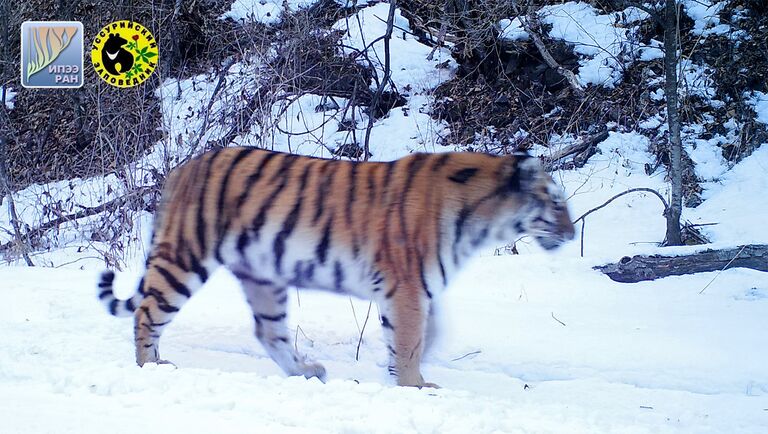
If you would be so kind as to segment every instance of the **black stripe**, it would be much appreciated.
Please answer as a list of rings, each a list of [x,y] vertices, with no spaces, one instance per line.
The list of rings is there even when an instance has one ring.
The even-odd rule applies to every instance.
[[[515,230],[519,233],[524,233],[525,231],[525,229],[522,223],[522,222],[519,221],[514,224],[514,226]]]
[[[238,237],[237,244],[237,249],[241,256],[244,254],[244,249],[247,247],[249,240],[247,229],[243,230]]]
[[[206,269],[202,265],[194,254],[190,252],[190,256],[191,270],[197,274],[202,283],[206,282],[208,278],[208,273]]]
[[[460,241],[463,234],[463,227],[466,221],[471,214],[472,209],[466,206],[460,210],[457,217],[455,225],[455,234],[453,242],[453,249],[454,263],[458,265],[458,256],[457,247]]]
[[[224,238],[231,214],[231,210],[225,207],[225,200],[227,191],[229,188],[229,182],[230,178],[235,171],[237,164],[253,153],[254,148],[246,148],[240,150],[230,164],[223,179],[219,190],[219,194],[217,204],[218,223],[217,227],[218,233],[217,245],[215,251],[215,256],[218,262],[223,262],[220,249]]]
[[[191,293],[187,287],[176,279],[169,271],[159,266],[155,266],[155,268],[159,274],[163,276],[167,282],[172,288],[176,292],[188,298],[191,297]]]
[[[120,301],[121,300],[115,299],[114,299],[110,302],[109,309],[111,315],[116,316],[117,314],[117,307]]]
[[[97,286],[100,288],[111,288],[112,285],[114,280],[115,276],[114,272],[110,271],[106,271],[102,273],[100,277],[100,281]]]
[[[158,304],[164,305],[168,305],[169,303],[162,293],[163,292],[161,292],[155,288],[150,287],[147,292],[147,297],[152,297],[156,299]]]
[[[176,230],[178,235],[176,245],[176,256],[174,261],[170,261],[172,262],[180,267],[184,267],[182,255],[183,253],[188,251],[187,244],[184,238],[185,237],[184,224],[185,219],[182,217],[180,220],[180,226]]]
[[[144,298],[146,295],[146,293],[144,289],[145,277],[143,275],[138,285],[138,291]]]
[[[105,290],[99,293],[98,298],[104,300],[102,299],[107,298],[113,296],[113,292],[112,289],[107,289],[109,290]]]
[[[349,177],[349,184],[348,195],[347,200],[345,205],[346,215],[346,222],[348,226],[352,224],[352,212],[353,204],[356,199],[356,190],[357,182],[356,177],[358,169],[358,163],[352,162],[351,165]]]
[[[140,306],[140,310],[145,314],[150,323],[154,323],[153,319],[151,315],[148,307],[144,306]],[[148,324],[142,323],[140,325],[148,329],[148,330],[151,334],[154,331],[152,327]]]
[[[466,168],[458,171],[447,178],[451,181],[460,184],[464,184],[470,179],[478,172],[479,168]]]
[[[273,250],[275,257],[275,268],[278,274],[282,274],[282,258],[285,252],[285,243],[287,239],[293,231],[298,221],[304,197],[303,192],[306,186],[307,180],[312,166],[308,162],[300,179],[299,194],[295,204],[283,223],[282,227],[276,236],[274,241]]]
[[[287,315],[285,312],[275,315],[257,314],[257,316],[261,319],[268,321],[275,322],[281,321],[285,319]]]
[[[219,192],[217,207],[220,214],[226,212],[225,203],[226,192],[228,188],[229,179],[235,171],[237,164],[253,153],[254,149],[252,148],[246,148],[240,150],[240,151],[231,162],[222,181]],[[269,154],[263,158],[257,172],[247,178],[247,181],[253,182],[258,179],[261,175],[260,169],[270,160],[269,156],[275,154]],[[245,186],[250,187],[250,183]]]
[[[381,321],[382,327],[392,330],[394,330],[394,328],[392,324],[390,322],[387,317],[382,315],[381,317]]]
[[[374,202],[376,190],[374,174],[374,170],[369,166],[367,181],[368,193],[368,201],[369,209],[370,211],[370,205]]]
[[[301,287],[306,285],[312,281],[314,274],[315,263],[312,261],[297,261],[294,266],[294,277],[290,284],[294,286],[298,286]]]
[[[381,194],[381,198],[382,202],[386,202],[387,197],[387,193],[389,190],[389,186],[393,172],[395,168],[397,161],[391,162],[386,162],[386,169],[382,187],[383,189]]]
[[[432,172],[436,172],[444,166],[446,165],[451,156],[451,154],[447,153],[445,153],[435,158],[435,161],[431,167]]]
[[[341,292],[343,291],[342,285],[344,280],[344,274],[342,266],[339,261],[334,261],[334,287],[336,291]]]
[[[275,152],[270,152],[264,156],[253,173],[247,178],[243,191],[239,197],[237,202],[236,209],[238,213],[246,201],[249,193],[253,191],[253,187],[262,176],[267,166],[271,160],[278,156],[283,154]]]
[[[489,231],[487,227],[483,227],[481,231],[472,238],[471,243],[472,247],[477,247],[481,245],[485,240],[487,238],[488,232]]]
[[[201,255],[205,255],[206,249],[206,232],[207,226],[204,213],[205,213],[205,202],[207,194],[206,193],[208,186],[208,179],[216,159],[221,154],[218,150],[210,153],[210,158],[205,170],[205,173],[201,179],[193,180],[202,184],[198,200],[198,206],[196,224],[196,233]]]
[[[162,311],[166,313],[174,313],[179,311],[179,308],[169,304],[158,304],[158,308]]]
[[[238,198],[235,208],[234,214],[239,215],[243,206],[246,202],[249,194],[253,191],[259,191],[253,187],[261,178],[265,172],[268,164],[276,157],[284,154],[276,152],[267,152],[259,162],[255,170],[247,178],[242,192]],[[237,244],[238,251],[242,256],[249,240],[246,228],[238,237]],[[228,220],[222,234],[228,233],[233,222],[233,218]],[[224,240],[224,235],[218,240],[217,254]]]
[[[125,309],[131,312],[134,312],[136,309],[135,305],[133,304],[133,300],[132,298],[125,301]]]
[[[331,240],[331,229],[333,222],[333,216],[331,216],[325,226],[322,237],[315,250],[315,253],[320,263],[321,264],[325,264]]]
[[[385,298],[388,299],[392,298],[397,288],[398,287],[394,286],[385,294]]]
[[[171,322],[172,321],[164,321],[166,322],[158,323],[151,323],[151,326],[150,331],[154,331],[154,327],[161,327],[165,326]],[[152,335],[154,337],[159,337],[159,334],[158,336]]]
[[[443,262],[442,263],[441,253],[439,249],[439,245],[438,243],[437,259],[439,268],[444,286],[447,286],[447,278]]]
[[[332,164],[337,164],[325,160],[319,170],[319,178],[315,213],[312,221],[314,225],[319,221],[324,211],[326,197],[330,194],[330,190],[334,179],[335,171],[329,176],[324,176]]]
[[[457,252],[458,245],[463,235],[463,227],[470,216],[477,208],[487,200],[498,196],[499,191],[494,191],[481,198],[471,206],[466,205],[460,210],[455,223],[455,234],[452,247],[454,263],[458,265],[458,250]]]
[[[273,183],[278,176],[281,180],[279,185],[275,188],[267,199],[263,203],[252,225],[253,237],[258,241],[260,230],[266,222],[267,213],[271,208],[279,195],[286,186],[290,178],[290,168],[299,158],[298,156],[290,154],[285,154],[284,161],[283,163],[271,181]]]
[[[421,282],[424,290],[429,299],[432,299],[432,294],[429,290],[429,289],[424,272],[423,259],[419,259],[419,269]]]
[[[405,185],[401,194],[401,199],[399,202],[399,209],[401,228],[401,234],[403,241],[408,239],[407,227],[407,222],[405,208],[407,201],[407,196],[412,187],[415,176],[426,162],[428,158],[428,154],[415,154],[412,158],[407,170],[407,176]],[[406,250],[407,260],[410,256],[411,249]]]
[[[521,181],[520,172],[515,165],[515,171],[511,174],[503,185],[502,190],[512,192],[516,192],[521,190]]]
[[[442,247],[443,237],[442,224],[439,220],[436,226],[436,255],[439,268],[443,282],[443,287],[447,286],[447,278],[444,266],[442,259]]]
[[[250,274],[237,271],[232,272],[238,279],[252,283],[256,285],[265,286],[271,286],[274,284],[271,280],[261,279],[255,277]]]

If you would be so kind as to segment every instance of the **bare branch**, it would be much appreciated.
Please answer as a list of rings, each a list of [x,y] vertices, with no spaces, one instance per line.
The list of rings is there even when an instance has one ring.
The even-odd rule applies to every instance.
[[[387,21],[387,28],[384,37],[384,47],[385,51],[384,68],[384,77],[380,82],[369,109],[369,117],[364,140],[364,147],[363,158],[367,161],[370,154],[370,135],[375,119],[375,115],[374,111],[378,104],[384,91],[385,87],[390,80],[391,73],[390,62],[390,41],[394,24],[394,16],[397,5],[397,0],[391,0],[389,7],[389,11]]]

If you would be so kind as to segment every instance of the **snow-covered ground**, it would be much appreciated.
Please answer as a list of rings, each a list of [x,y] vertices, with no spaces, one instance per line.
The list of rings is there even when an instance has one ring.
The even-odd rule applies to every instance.
[[[298,350],[328,367],[329,382],[284,377],[252,335],[253,321],[235,280],[227,272],[219,272],[185,307],[163,336],[162,354],[179,366],[134,366],[131,320],[107,316],[94,296],[95,273],[69,269],[0,268],[0,331],[0,416],[4,433],[198,432],[423,433],[604,432],[683,432],[762,433],[768,426],[768,314],[768,287],[764,273],[738,269],[629,285],[615,283],[589,268],[590,262],[565,253],[555,256],[540,254],[478,258],[454,285],[442,300],[443,337],[424,363],[424,377],[443,386],[443,390],[398,388],[386,374],[386,355],[374,306],[357,362],[358,326],[363,323],[368,304],[346,297],[304,291],[292,297],[290,322],[297,331]],[[133,290],[133,276],[122,275],[119,284],[123,296]],[[702,295],[698,292],[717,277]]]
[[[375,305],[366,328],[358,362],[354,358],[368,303],[342,296],[308,291],[292,294],[290,322],[300,351],[328,368],[329,383],[284,376],[253,337],[251,315],[235,280],[226,271],[219,271],[182,311],[163,336],[162,355],[179,366],[134,366],[132,320],[111,318],[95,298],[96,263],[83,261],[86,272],[70,267],[55,269],[0,267],[0,415],[4,433],[54,432],[58,433],[135,432],[392,432],[499,432],[679,432],[762,433],[768,426],[768,279],[765,273],[743,269],[675,277],[635,284],[617,284],[590,267],[626,254],[659,250],[648,242],[659,241],[664,225],[656,198],[637,194],[587,218],[584,259],[579,256],[578,240],[551,255],[522,240],[518,256],[481,255],[464,271],[441,300],[442,335],[423,365],[426,378],[443,386],[440,390],[398,388],[386,374],[386,356]],[[587,169],[559,174],[576,215],[618,191],[638,185],[664,187],[660,176],[651,179],[642,172],[644,139],[635,134],[612,134]],[[729,184],[711,190],[700,213],[722,223],[708,228],[718,246],[766,240],[758,220],[768,209],[768,199],[755,194],[766,186],[750,182],[749,173],[768,167],[767,147],[750,156],[729,173]],[[140,270],[118,274],[117,293],[125,298],[134,291]]]
[[[768,274],[746,269],[673,277],[635,284],[618,284],[591,268],[636,253],[679,253],[751,243],[768,243],[763,216],[768,215],[768,146],[764,145],[732,168],[720,157],[717,138],[685,143],[704,182],[703,205],[683,212],[691,223],[717,223],[701,227],[713,245],[659,249],[665,225],[660,201],[653,195],[633,192],[587,218],[584,230],[584,257],[580,257],[580,238],[549,255],[525,238],[516,243],[521,255],[499,257],[484,251],[454,282],[440,302],[442,336],[424,362],[424,378],[443,386],[440,390],[399,388],[386,373],[387,354],[373,305],[356,361],[358,342],[369,302],[310,290],[292,294],[290,320],[299,351],[327,366],[329,382],[285,377],[253,337],[253,320],[236,281],[225,271],[217,272],[168,327],[161,342],[161,354],[178,366],[134,366],[132,321],[110,317],[95,298],[96,274],[101,270],[100,243],[83,238],[83,220],[69,224],[51,236],[51,251],[33,258],[62,268],[1,267],[0,290],[0,433],[244,433],[248,432],[303,433],[549,433],[768,433]],[[240,95],[253,95],[264,58],[253,56],[229,67],[226,87],[210,104],[213,114],[208,120],[205,111],[218,79],[207,73],[178,82],[167,80],[159,90],[167,139],[125,172],[136,186],[151,182],[148,173],[189,154],[188,143],[217,139],[227,131],[225,108]],[[391,160],[413,151],[452,151],[436,143],[446,127],[428,115],[432,87],[452,77],[455,67],[446,48],[433,53],[406,32],[409,23],[396,14],[394,83],[400,90],[409,89],[407,103],[375,123],[370,147],[375,160]],[[609,127],[610,134],[584,168],[552,174],[566,191],[573,218],[631,187],[651,187],[668,197],[669,188],[662,168],[648,176],[644,168],[653,165],[646,136]],[[624,65],[615,60],[634,36],[632,26],[644,16],[634,10],[615,28],[616,15],[601,15],[586,5],[571,2],[549,8],[544,20],[554,26],[550,36],[573,43],[582,57],[581,82],[612,86]],[[298,137],[278,131],[246,131],[234,142],[326,157],[353,138],[334,127],[354,110],[359,135],[368,119],[360,107],[344,110],[348,101],[337,97],[338,110],[315,111],[325,100],[316,94],[287,99],[274,109],[281,130],[304,134]],[[126,186],[113,176],[30,187],[14,195],[20,218],[32,227],[60,207],[91,206],[121,195]],[[140,277],[146,233],[150,217],[145,212],[125,239],[128,270],[117,277],[117,295],[128,298]],[[343,43],[362,49],[383,33],[388,4],[361,9]],[[238,0],[224,17],[242,21],[278,22],[282,2]],[[724,25],[706,14],[722,6],[696,9],[696,23],[705,34]],[[692,77],[701,66],[687,66],[688,91],[707,95],[712,89],[705,79],[696,87]],[[768,122],[768,107],[764,93],[750,94],[760,122]],[[502,22],[508,39],[526,38],[518,18]],[[641,53],[629,53],[624,61],[647,60],[658,54],[656,47],[634,47]],[[570,137],[560,137],[534,151],[545,154],[572,143]],[[8,200],[0,204],[0,226],[8,228]],[[664,119],[652,118],[643,123],[648,129],[663,128]],[[308,0],[285,2],[291,11],[314,3]],[[370,58],[381,58],[381,43],[368,46]],[[1,232],[0,241],[11,240],[11,233]],[[697,2],[685,1],[685,8],[697,8]]]

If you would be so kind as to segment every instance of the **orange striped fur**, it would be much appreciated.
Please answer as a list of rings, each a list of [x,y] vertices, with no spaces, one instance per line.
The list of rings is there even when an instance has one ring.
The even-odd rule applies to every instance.
[[[433,298],[441,293],[469,256],[484,244],[513,242],[522,232],[532,235],[548,250],[573,237],[573,227],[561,194],[535,158],[524,155],[501,157],[472,153],[414,154],[390,163],[334,161],[246,148],[228,148],[209,152],[173,170],[166,184],[145,273],[137,294],[129,300],[119,300],[112,295],[112,272],[102,274],[99,297],[114,316],[134,315],[137,363],[159,362],[158,341],[163,328],[217,267],[223,265],[239,278],[254,315],[257,336],[272,357],[288,375],[325,378],[323,366],[305,360],[294,351],[286,325],[287,286],[318,288],[377,300],[391,358],[390,369],[400,385],[427,386],[419,370],[421,356],[429,340]]]

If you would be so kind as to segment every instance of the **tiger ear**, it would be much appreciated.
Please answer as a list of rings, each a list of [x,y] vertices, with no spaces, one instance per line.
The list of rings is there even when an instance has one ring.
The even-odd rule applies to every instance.
[[[538,158],[536,158],[527,153],[515,153],[512,158],[506,169],[507,173],[505,177],[508,190],[512,192],[529,191],[534,182],[540,175],[542,168]]]

